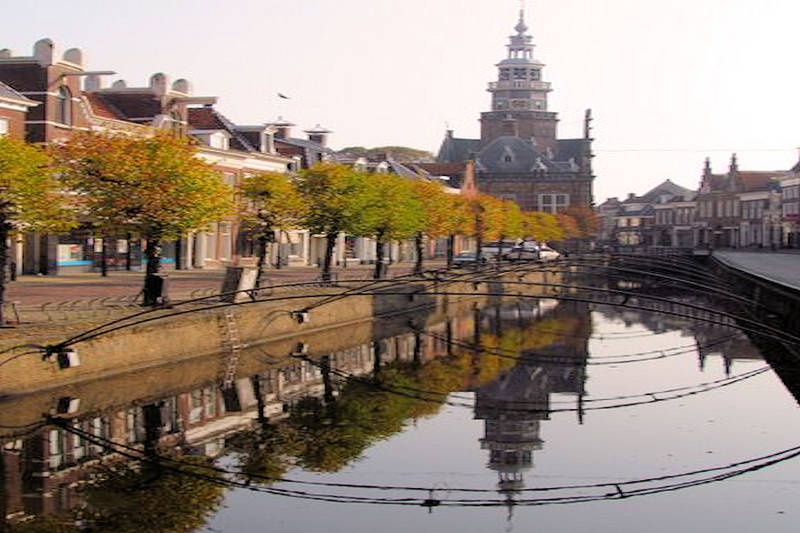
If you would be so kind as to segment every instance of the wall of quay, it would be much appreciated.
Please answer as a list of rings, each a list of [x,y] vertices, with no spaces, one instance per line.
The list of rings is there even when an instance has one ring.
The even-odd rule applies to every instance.
[[[424,327],[461,305],[485,305],[522,295],[545,297],[553,291],[536,283],[559,282],[559,274],[531,271],[526,273],[508,272],[493,280],[486,275],[479,281],[444,280],[440,281],[379,282],[370,285],[370,293],[346,295],[347,290],[339,287],[309,287],[277,291],[264,301],[203,309],[196,305],[189,313],[182,307],[157,311],[149,316],[152,320],[97,336],[73,345],[80,360],[80,366],[62,369],[54,358],[46,359],[39,353],[30,353],[14,358],[31,348],[22,348],[5,354],[0,371],[0,398],[6,401],[16,396],[49,391],[68,397],[73,387],[103,380],[95,392],[112,398],[126,389],[117,387],[115,379],[125,376],[125,383],[135,382],[137,388],[146,387],[148,381],[164,374],[172,374],[177,386],[187,376],[199,371],[207,378],[215,376],[220,380],[231,357],[231,323],[234,324],[236,342],[244,347],[236,364],[237,370],[255,368],[270,356],[287,357],[301,342],[315,351],[345,347],[360,338],[379,338],[391,324],[415,323],[415,327]],[[292,312],[308,309],[308,321],[301,324]],[[497,283],[498,280],[535,283],[531,285]]]

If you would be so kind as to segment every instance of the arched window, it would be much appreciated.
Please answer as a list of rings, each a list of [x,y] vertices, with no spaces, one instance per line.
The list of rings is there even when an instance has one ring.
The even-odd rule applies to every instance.
[[[72,110],[71,91],[65,86],[61,86],[56,97],[56,121],[62,124],[68,125],[72,125]]]

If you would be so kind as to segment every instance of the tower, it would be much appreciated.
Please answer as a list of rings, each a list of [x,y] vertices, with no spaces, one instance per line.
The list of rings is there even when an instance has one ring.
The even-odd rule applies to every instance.
[[[543,150],[556,148],[557,113],[548,111],[548,93],[552,90],[549,82],[543,81],[543,70],[546,65],[534,57],[534,45],[525,20],[525,11],[521,8],[515,34],[509,37],[507,57],[497,64],[498,72],[497,81],[489,82],[488,91],[491,95],[491,110],[481,114],[481,144],[484,145],[501,136],[512,136],[533,141],[534,145]]]

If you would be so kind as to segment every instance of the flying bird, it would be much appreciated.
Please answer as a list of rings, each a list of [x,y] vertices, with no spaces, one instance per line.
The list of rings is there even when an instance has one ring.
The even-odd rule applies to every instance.
[[[290,99],[289,97],[281,93],[277,93],[277,95],[279,98],[286,99]]]

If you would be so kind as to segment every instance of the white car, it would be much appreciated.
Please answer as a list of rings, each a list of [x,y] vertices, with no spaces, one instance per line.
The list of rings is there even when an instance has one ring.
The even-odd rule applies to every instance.
[[[554,250],[546,245],[541,245],[539,248],[539,259],[543,261],[548,261],[557,260],[561,254],[555,250]]]

